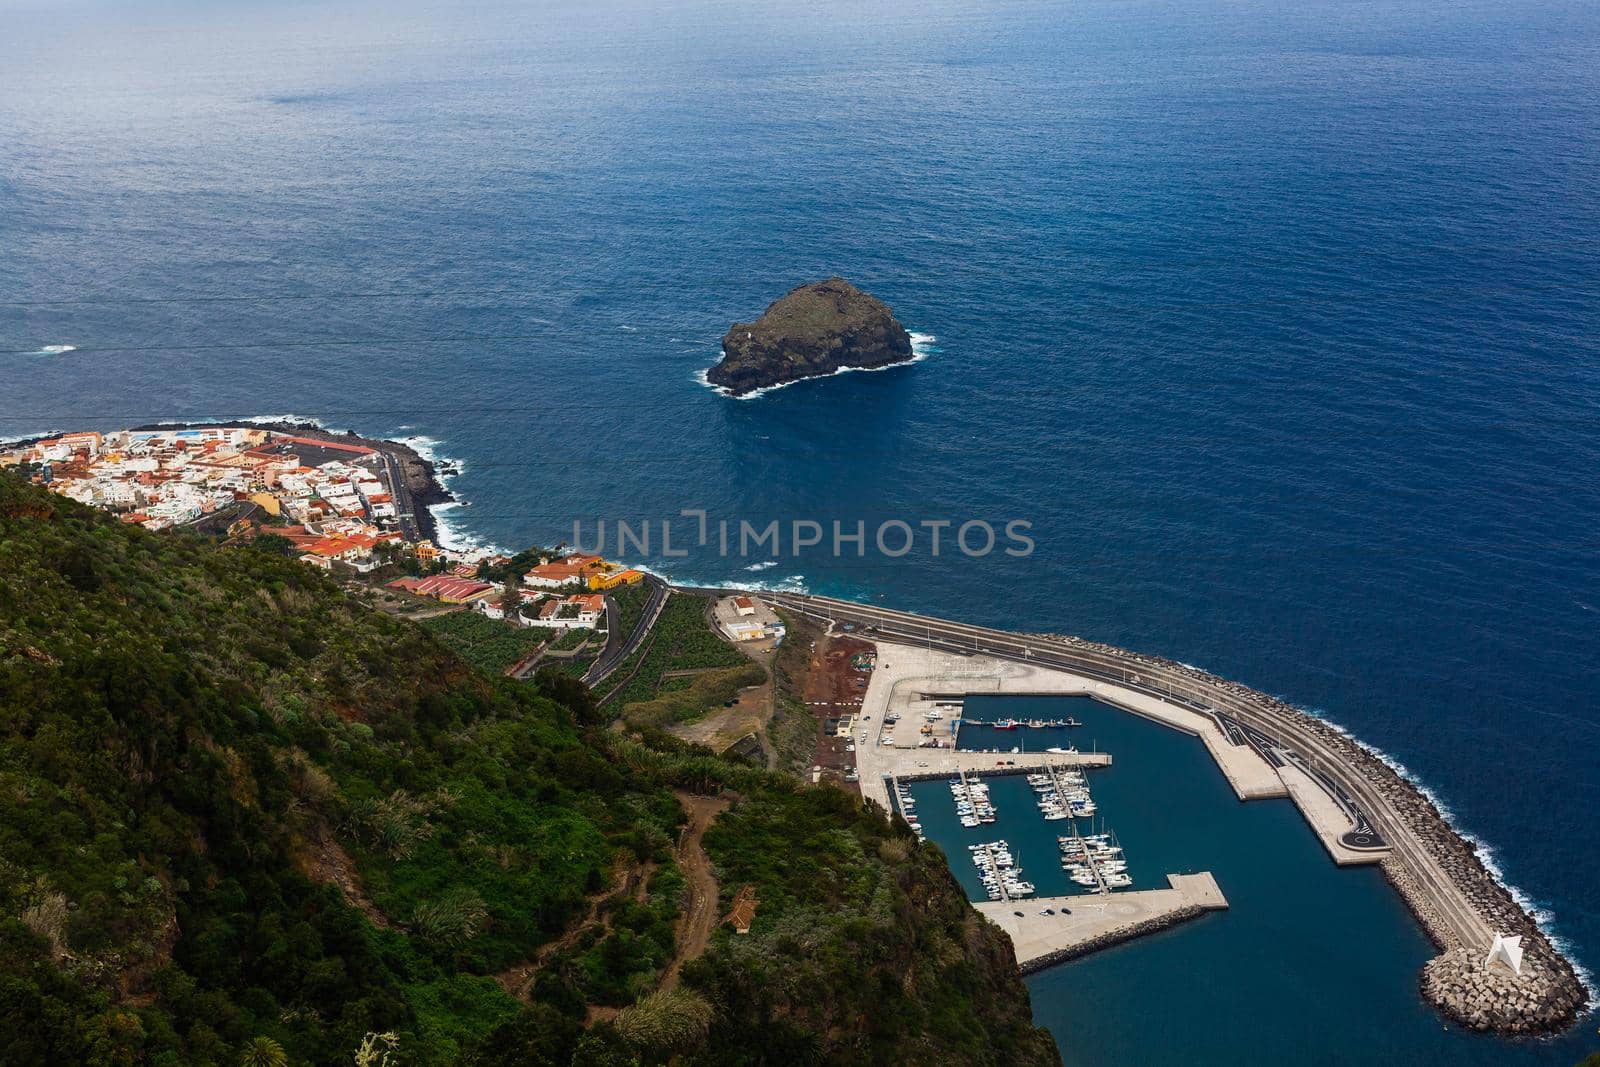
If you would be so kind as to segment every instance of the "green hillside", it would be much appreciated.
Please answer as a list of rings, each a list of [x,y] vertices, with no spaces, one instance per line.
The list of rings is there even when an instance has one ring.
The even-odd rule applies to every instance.
[[[0,1063],[348,1063],[363,1044],[399,1064],[858,1063],[1057,1063],[1053,1042],[1030,1025],[1027,998],[999,932],[977,920],[937,855],[845,794],[735,765],[666,739],[647,741],[608,730],[576,683],[545,677],[547,691],[478,673],[417,625],[364,609],[311,567],[259,551],[140,531],[0,474],[0,1014]],[[688,796],[720,793],[730,804],[704,834],[723,914],[740,886],[752,886],[762,902],[749,936],[719,925],[670,993],[652,995],[677,953],[686,881],[675,848]]]

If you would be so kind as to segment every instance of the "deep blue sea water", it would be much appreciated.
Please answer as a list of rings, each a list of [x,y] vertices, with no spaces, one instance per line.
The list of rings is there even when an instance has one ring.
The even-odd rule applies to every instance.
[[[298,413],[371,434],[420,436],[463,463],[456,533],[507,546],[570,537],[573,519],[656,519],[698,506],[715,519],[1031,520],[1033,556],[790,557],[760,571],[705,550],[652,564],[684,579],[782,581],[988,623],[1082,634],[1202,665],[1323,713],[1404,764],[1480,839],[1581,960],[1600,967],[1600,770],[1600,477],[1600,9],[1580,2],[1163,2],[844,4],[575,4],[7,3],[0,16],[0,435],[168,418]],[[1212,1064],[1327,1053],[1343,1062],[1568,1062],[1597,1044],[1594,1021],[1557,1044],[1457,1041],[1417,1005],[1412,976],[1427,948],[1382,885],[1332,868],[1281,806],[1234,806],[1220,793],[1218,820],[1240,818],[1281,856],[1284,884],[1373,924],[1374,936],[1338,941],[1339,964],[1287,983],[1243,967],[1216,981],[1217,955],[1265,956],[1298,912],[1233,913],[1035,978],[1035,1006],[1077,1064],[1132,1056],[1117,1035],[1165,1040],[1142,1054]],[[735,403],[696,383],[725,329],[797,283],[837,271],[882,297],[938,350],[913,367],[811,382]],[[1323,998],[1355,1012],[1306,1011]]]

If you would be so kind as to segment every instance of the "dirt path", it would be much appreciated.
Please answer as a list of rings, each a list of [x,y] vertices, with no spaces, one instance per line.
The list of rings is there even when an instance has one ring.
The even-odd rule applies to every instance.
[[[701,844],[705,829],[730,805],[726,799],[697,796],[683,791],[674,792],[688,816],[688,824],[682,833],[676,852],[677,863],[685,878],[687,897],[673,958],[664,973],[659,988],[664,991],[675,988],[683,962],[699,957],[705,950],[718,920],[718,889],[710,862]]]
[[[613,881],[611,887],[588,896],[588,910],[583,920],[575,924],[559,938],[542,946],[533,958],[499,973],[494,977],[504,990],[525,1001],[534,977],[547,960],[554,954],[571,946],[587,931],[600,923],[598,913],[601,903],[616,894],[632,889],[637,893],[648,880],[649,870],[632,864],[625,853],[618,856],[613,871]]]

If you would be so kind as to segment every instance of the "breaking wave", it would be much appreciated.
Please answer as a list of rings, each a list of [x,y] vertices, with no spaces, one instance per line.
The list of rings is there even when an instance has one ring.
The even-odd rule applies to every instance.
[[[395,436],[388,440],[409,447],[432,466],[434,480],[456,499],[428,505],[427,509],[435,524],[435,542],[442,548],[458,552],[481,551],[508,555],[512,553],[495,543],[471,531],[462,512],[471,507],[471,502],[460,499],[449,486],[465,469],[464,462],[444,453],[439,439],[424,435]]]
[[[814,381],[854,372],[869,373],[888,371],[923,361],[931,355],[941,351],[934,343],[937,339],[935,335],[908,331],[913,354],[911,359],[879,367],[843,367],[826,375],[820,375],[760,388],[736,397],[729,390],[709,382],[707,375],[709,368],[702,368],[694,374],[694,380],[699,384],[724,396],[743,401],[751,400],[768,393],[805,381]]]
[[[1492,845],[1461,825],[1456,814],[1438,794],[1396,757],[1362,739],[1318,709],[1289,704],[1329,727],[1387,766],[1428,800],[1453,832],[1470,845],[1494,880],[1504,888],[1518,906],[1532,917],[1538,928],[1570,964],[1592,1001],[1596,992],[1595,978],[1575,956],[1572,944],[1554,930],[1555,915],[1548,907],[1509,881]]]

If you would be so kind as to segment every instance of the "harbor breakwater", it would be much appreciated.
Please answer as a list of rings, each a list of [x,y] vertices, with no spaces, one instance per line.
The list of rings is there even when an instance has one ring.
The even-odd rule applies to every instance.
[[[1476,848],[1459,834],[1431,800],[1392,767],[1345,732],[1274,697],[1186,665],[1072,637],[1041,635],[1044,639],[1119,659],[1146,675],[1159,670],[1176,698],[1180,681],[1186,701],[1234,715],[1300,751],[1359,797],[1375,794],[1381,802],[1363,806],[1381,825],[1389,820],[1371,809],[1387,807],[1401,821],[1401,827],[1385,827],[1397,850],[1380,867],[1441,953],[1426,965],[1418,982],[1424,998],[1449,1017],[1471,1029],[1509,1034],[1550,1034],[1570,1027],[1590,998],[1574,967],[1483,862]],[[1490,939],[1494,933],[1523,937],[1522,974],[1484,965]],[[1447,890],[1455,889],[1482,926],[1474,931]],[[1196,701],[1191,685],[1205,686],[1212,700]],[[1407,854],[1407,836],[1420,845],[1423,855]]]
[[[1209,910],[1198,905],[1190,905],[1170,912],[1113,929],[1019,964],[1019,972],[1025,976],[1054,965],[1082,957],[1115,945],[1168,929],[1199,917]]]
[[[774,599],[794,610],[862,627],[867,639],[876,634],[960,652],[1021,660],[1122,686],[1221,721],[1223,715],[1256,732],[1269,748],[1290,750],[1346,791],[1393,849],[1381,868],[1441,954],[1425,966],[1418,983],[1423,996],[1443,1014],[1470,1029],[1508,1034],[1550,1034],[1569,1028],[1591,997],[1573,965],[1424,792],[1385,761],[1339,729],[1279,699],[1182,663],[1069,636],[1000,631],[821,597],[779,593]],[[1521,936],[1524,953],[1521,974],[1484,963],[1494,935]]]

